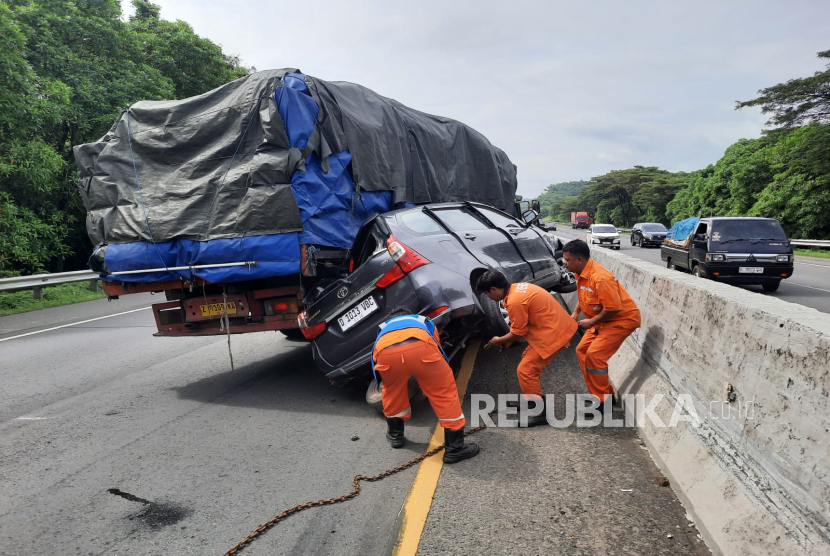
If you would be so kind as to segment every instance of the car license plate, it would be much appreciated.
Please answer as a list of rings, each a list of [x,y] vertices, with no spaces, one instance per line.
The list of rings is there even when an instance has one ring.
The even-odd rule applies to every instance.
[[[764,274],[763,273],[765,268],[761,267],[739,267],[739,273]]]
[[[337,319],[341,328],[344,332],[351,328],[364,318],[378,309],[378,307],[374,299],[370,296],[349,310]]]
[[[203,304],[199,306],[203,317],[216,316],[222,315],[226,312],[229,316],[237,313],[237,307],[235,302],[228,302],[226,303],[219,303]]]

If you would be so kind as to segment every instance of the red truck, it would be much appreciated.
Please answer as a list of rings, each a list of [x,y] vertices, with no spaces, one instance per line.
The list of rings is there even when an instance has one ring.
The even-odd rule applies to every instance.
[[[577,229],[581,228],[588,229],[594,222],[593,218],[589,216],[588,212],[576,211],[571,213],[571,220],[572,228]]]

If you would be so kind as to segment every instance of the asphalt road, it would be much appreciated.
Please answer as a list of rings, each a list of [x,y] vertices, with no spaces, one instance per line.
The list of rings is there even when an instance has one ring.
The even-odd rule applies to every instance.
[[[226,337],[154,338],[154,319],[147,305],[156,299],[141,293],[109,304],[102,300],[0,318],[0,544],[3,556],[56,555],[95,555],[222,554],[270,517],[297,503],[349,493],[355,473],[374,474],[407,461],[426,447],[436,421],[428,405],[420,403],[406,432],[412,443],[404,450],[391,450],[384,437],[386,423],[363,401],[363,389],[333,389],[313,366],[309,345],[289,342],[276,332],[231,337],[236,370],[231,372]],[[392,538],[394,523],[415,473],[414,468],[372,485],[364,483],[359,498],[344,504],[308,510],[281,523],[245,550],[244,555],[305,554],[382,554]],[[154,503],[148,506],[107,493],[113,487]],[[48,331],[38,331],[126,311],[132,312]]]
[[[295,504],[349,493],[354,474],[375,474],[398,465],[424,452],[437,420],[421,394],[416,399],[404,449],[392,450],[384,439],[385,421],[364,402],[364,388],[333,389],[314,367],[308,344],[289,342],[278,333],[257,333],[231,337],[236,370],[230,368],[226,337],[153,338],[152,296],[140,293],[111,303],[101,300],[0,318],[0,552],[3,556],[94,555],[222,554],[268,519]],[[574,554],[593,554],[612,543],[618,554],[640,554],[648,546],[656,554],[700,554],[701,544],[672,491],[654,485],[658,471],[631,431],[541,428],[530,431],[503,429],[481,432],[482,456],[453,467],[439,488],[419,553],[469,554],[472,545],[489,554],[488,541],[503,554],[543,553],[552,548]],[[364,483],[356,500],[295,514],[254,541],[242,555],[386,554],[397,536],[397,519],[416,472],[414,467],[377,483]],[[495,352],[479,352],[469,392],[496,393],[501,381],[501,358]],[[585,389],[570,349],[554,361],[548,391],[573,392]],[[148,502],[131,501],[107,492],[113,488]],[[636,496],[628,499],[620,488],[635,488]],[[614,541],[632,527],[638,535]],[[534,512],[550,498],[542,519]],[[515,495],[520,491],[535,494],[532,500]],[[499,512],[491,513],[493,499],[499,501]],[[610,515],[622,507],[626,518]],[[517,389],[512,360],[511,384]]]
[[[777,292],[764,292],[761,286],[734,286],[763,295],[769,295],[791,302],[811,307],[825,313],[830,313],[830,260],[817,258],[796,256],[794,275],[783,281]],[[666,266],[660,257],[660,249],[655,247],[643,248],[630,245],[630,236],[626,234],[621,234],[621,251],[628,255],[642,259],[661,266]],[[567,226],[557,225],[557,229],[553,234],[564,238],[577,239],[585,239],[586,230],[581,229],[575,230]]]

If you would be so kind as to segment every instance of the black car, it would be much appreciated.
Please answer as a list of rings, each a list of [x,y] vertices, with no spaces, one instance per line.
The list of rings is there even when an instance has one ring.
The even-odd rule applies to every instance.
[[[458,346],[473,334],[483,331],[502,334],[509,330],[502,307],[485,296],[476,295],[473,289],[478,277],[488,269],[501,270],[511,282],[531,282],[550,290],[566,292],[575,290],[574,278],[557,259],[561,257],[561,243],[541,230],[487,205],[467,202],[424,205],[377,215],[366,222],[355,237],[347,276],[321,285],[305,297],[306,310],[300,317],[301,330],[312,343],[315,362],[333,384],[339,386],[368,373],[371,350],[381,323],[396,314],[421,314],[432,318],[442,331],[442,340]],[[529,211],[523,217],[529,223],[538,215]]]
[[[644,247],[651,245],[656,246],[660,246],[665,239],[667,231],[666,227],[662,224],[658,223],[636,223],[632,229],[630,238],[632,246],[638,245]]]
[[[792,276],[794,269],[794,255],[788,238],[777,219],[768,218],[732,217],[711,217],[700,219],[686,243],[679,245],[662,244],[661,259],[666,262],[668,268],[686,270],[697,276],[733,284],[760,285],[767,291],[776,291],[782,280]]]

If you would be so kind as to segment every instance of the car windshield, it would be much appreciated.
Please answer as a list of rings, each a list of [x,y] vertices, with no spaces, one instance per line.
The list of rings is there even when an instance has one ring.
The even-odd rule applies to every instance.
[[[667,232],[666,227],[661,224],[643,224],[641,228],[644,232]]]
[[[595,226],[593,229],[593,233],[616,233],[617,229],[613,226],[607,225],[604,225],[600,226]]]
[[[713,222],[712,234],[711,239],[714,241],[721,242],[741,240],[775,240],[786,241],[787,237],[779,222],[771,219],[772,220],[717,220]]]

